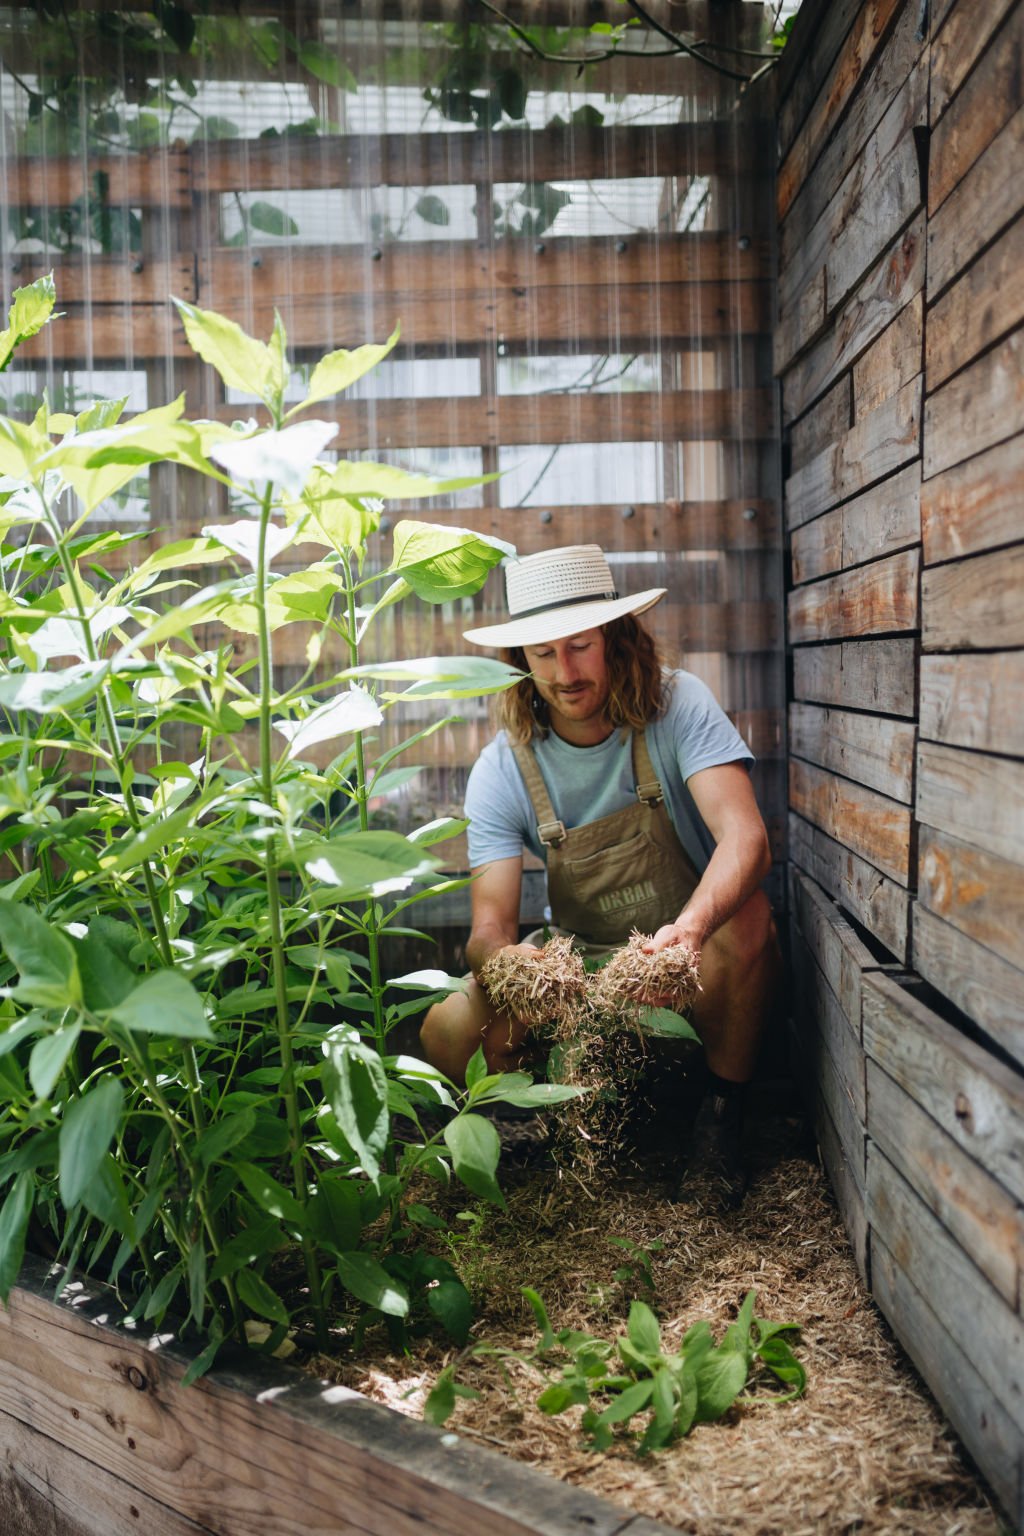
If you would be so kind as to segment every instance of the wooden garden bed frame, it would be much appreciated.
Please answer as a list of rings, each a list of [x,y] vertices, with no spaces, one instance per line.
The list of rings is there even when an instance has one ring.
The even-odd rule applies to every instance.
[[[539,1533],[585,1533],[589,1536],[656,1536],[668,1529],[489,1451],[282,1363],[253,1354],[213,1371],[189,1388],[179,1385],[192,1356],[173,1334],[122,1325],[126,1309],[101,1286],[74,1281],[55,1302],[56,1275],[47,1261],[28,1259],[6,1310],[0,1310],[0,1434],[5,1453],[0,1485],[0,1529],[23,1536],[276,1536],[301,1531],[307,1536],[529,1536]]]

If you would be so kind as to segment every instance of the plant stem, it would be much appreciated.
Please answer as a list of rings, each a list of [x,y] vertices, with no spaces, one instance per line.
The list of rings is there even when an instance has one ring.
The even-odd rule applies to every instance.
[[[282,1067],[280,1091],[285,1106],[289,1135],[289,1152],[295,1197],[305,1211],[308,1200],[301,1121],[296,1085],[293,1046],[287,992],[284,939],[281,910],[276,835],[271,831],[266,844],[265,878],[268,906],[268,919],[278,1035]],[[269,624],[266,602],[267,564],[266,542],[272,503],[272,487],[269,483],[262,497],[254,601],[257,610],[260,699],[259,726],[260,777],[263,802],[269,811],[273,806],[274,784],[272,746],[273,673]],[[302,1234],[301,1243],[313,1310],[315,1328],[319,1347],[326,1350],[328,1339],[320,1272],[315,1246],[307,1234]]]

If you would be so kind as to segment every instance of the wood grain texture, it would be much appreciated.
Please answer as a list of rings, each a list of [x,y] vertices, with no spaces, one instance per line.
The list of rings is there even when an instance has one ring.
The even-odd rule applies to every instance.
[[[921,626],[924,651],[960,651],[993,649],[1002,646],[1024,646],[1024,605],[1020,600],[1024,583],[1024,544],[925,569],[921,579]]]
[[[1002,22],[1018,0],[990,0],[981,8],[970,0],[957,0],[935,35],[931,44],[930,117],[933,124],[937,122],[983,53],[993,45],[993,37]]]
[[[863,418],[835,444],[818,455],[788,479],[785,489],[787,525],[793,529],[875,482],[880,481],[919,456],[923,378],[919,376]]]
[[[985,5],[977,31],[988,32],[988,45],[948,108],[932,129],[929,162],[928,212],[933,216],[968,170],[978,162],[985,150],[1021,105],[1021,83],[1024,76],[1024,10],[1018,5],[994,36],[991,30],[991,8]]]
[[[783,379],[783,415],[786,422],[794,421],[879,335],[925,285],[926,223],[922,212],[902,232],[832,318],[828,331],[799,360],[787,364]],[[776,372],[782,371],[780,359],[776,356]]]
[[[909,884],[911,848],[911,813],[909,808],[877,792],[843,779],[798,759],[790,759],[790,808],[904,888]]]
[[[796,756],[882,793],[891,798],[909,805],[913,799],[914,758],[917,732],[914,726],[904,721],[796,702],[789,708],[789,730],[790,750]]]
[[[853,366],[853,388],[855,420],[860,419],[877,408],[922,372],[924,344],[923,331],[923,296],[919,291]]]
[[[816,641],[898,633],[918,629],[920,556],[915,548],[805,585],[791,592],[787,601],[787,625],[789,640],[794,645]]]
[[[876,1230],[897,1264],[952,1336],[968,1344],[972,1359],[989,1391],[1019,1428],[1024,1426],[1024,1321],[1005,1302],[877,1146],[868,1151],[867,1208],[873,1234]]]
[[[951,379],[927,400],[925,409],[923,435],[923,476],[927,478],[1019,432],[1024,408],[1024,330],[1019,330]]]
[[[978,1369],[967,1337],[961,1342],[942,1323],[877,1231],[871,1233],[871,1287],[877,1303],[974,1459],[984,1473],[1011,1521],[1021,1527],[1019,1488],[1024,1459],[1024,1439],[1011,1414],[994,1398],[990,1385]]]
[[[955,189],[928,222],[927,290],[929,301],[936,299],[940,293],[969,263],[1020,212],[1024,198],[1019,169],[1024,151],[1024,106],[1007,123],[976,162],[968,169]]]
[[[845,912],[858,920],[898,960],[905,960],[907,949],[909,899],[906,891],[844,845],[796,815],[791,814],[788,822],[790,858],[833,898]]]
[[[956,558],[1015,541],[1021,537],[1021,507],[1024,503],[1024,438],[1018,436],[928,479],[921,487],[922,540],[925,565]]]
[[[0,191],[7,206],[38,205],[41,187],[45,184],[48,202],[53,207],[71,204],[95,187],[95,176],[106,177],[105,203],[110,206],[165,207],[182,210],[191,206],[191,187],[188,150],[169,149],[110,156],[60,156],[5,156],[4,169],[0,177]]]
[[[796,585],[918,545],[921,539],[921,481],[919,463],[913,462],[894,475],[840,507],[809,522],[794,530],[791,541],[792,573]]]
[[[920,686],[920,736],[947,745],[1024,757],[1024,652],[998,652],[984,655],[930,655],[921,659]]]
[[[847,372],[825,392],[804,416],[794,423],[790,431],[790,468],[795,472],[844,434],[853,423],[852,384],[851,375]]]
[[[809,1097],[823,1105],[835,1129],[857,1191],[863,1192],[865,1166],[863,1117],[857,1108],[864,1068],[863,1053],[844,1020],[839,1017],[839,1004],[819,972],[801,934],[794,937],[794,952],[797,993],[796,1000],[800,1048],[804,1056],[800,1075]]]
[[[983,946],[1024,972],[1024,865],[967,844],[957,838],[924,825],[920,828],[918,902]],[[1024,996],[1024,973],[1020,985]]]
[[[992,343],[1024,322],[1024,218],[1018,218],[993,246],[986,250],[932,308],[928,315],[926,361],[929,390],[934,390],[948,377],[967,364]]]
[[[878,973],[865,976],[862,997],[863,1040],[867,1055],[895,1080],[945,1131],[1019,1202],[1024,1194],[1024,1085],[1020,1074],[946,1022],[892,977]]]
[[[144,304],[157,305],[169,324],[173,323],[174,311],[169,299],[170,294],[191,302],[197,302],[196,263],[190,252],[142,259],[129,254],[115,256],[91,253],[88,257],[49,254],[44,258],[34,254],[20,255],[16,281],[20,287],[52,272],[59,310],[66,316],[89,304],[116,305],[122,316],[128,308]]]
[[[915,970],[1024,1068],[1024,973],[918,903],[913,908],[912,958]]]
[[[790,865],[790,892],[793,912],[805,945],[835,996],[859,1045],[861,1038],[861,980],[864,972],[878,968],[880,964],[837,905],[815,881],[795,866]]]
[[[622,1510],[465,1443],[443,1444],[439,1432],[338,1387],[272,1361],[251,1360],[216,1370],[184,1394],[177,1389],[188,1356],[172,1337],[155,1346],[99,1320],[101,1313],[119,1314],[116,1299],[79,1293],[59,1307],[42,1297],[45,1266],[28,1264],[0,1322],[0,1410],[23,1419],[30,1413],[35,1428],[184,1517],[223,1536],[293,1536],[297,1527],[314,1536],[477,1536],[482,1528],[501,1536],[548,1532],[552,1526],[613,1536],[630,1528]]]
[[[834,645],[799,648],[793,652],[794,681],[793,694],[796,699],[907,717],[917,714],[916,663],[916,641],[910,637],[861,641],[846,641]]]
[[[947,832],[979,848],[1024,864],[1024,762],[920,741],[918,749],[917,789],[917,816],[920,822],[940,831]]]

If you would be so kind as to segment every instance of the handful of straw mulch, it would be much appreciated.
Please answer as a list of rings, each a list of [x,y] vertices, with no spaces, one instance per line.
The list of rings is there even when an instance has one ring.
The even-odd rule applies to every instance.
[[[529,1024],[536,1038],[553,1046],[554,1077],[559,1081],[588,1091],[586,1096],[563,1105],[563,1129],[592,1171],[602,1150],[612,1154],[622,1140],[626,1107],[625,1091],[636,1085],[641,1075],[645,1046],[644,1008],[667,1005],[680,1012],[688,1011],[700,983],[697,956],[677,945],[648,956],[642,949],[648,938],[636,932],[599,972],[588,974],[569,937],[553,937],[535,954],[525,954],[509,950],[496,951],[480,970],[479,980],[494,1005]]]

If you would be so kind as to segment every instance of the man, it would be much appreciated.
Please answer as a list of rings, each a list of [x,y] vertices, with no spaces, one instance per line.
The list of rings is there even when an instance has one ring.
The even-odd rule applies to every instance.
[[[529,675],[497,701],[502,730],[472,768],[466,794],[472,886],[472,929],[465,952],[474,976],[467,989],[429,1010],[420,1036],[429,1061],[457,1080],[480,1043],[490,1070],[514,1069],[528,1046],[529,1022],[496,1013],[475,977],[495,950],[518,945],[523,846],[546,858],[551,921],[594,953],[624,943],[634,928],[652,935],[647,952],[682,943],[699,955],[702,986],[690,1016],[703,1044],[709,1076],[713,1150],[734,1196],[746,1187],[740,1147],[742,1089],[753,1073],[760,1032],[779,966],[778,947],[769,903],[760,886],[772,863],[767,835],[747,772],[752,755],[703,683],[690,673],[663,671],[652,639],[636,618],[662,598],[665,588],[619,598],[601,548],[585,545],[552,550],[506,563],[509,622],[466,632],[467,641],[494,648]]]

